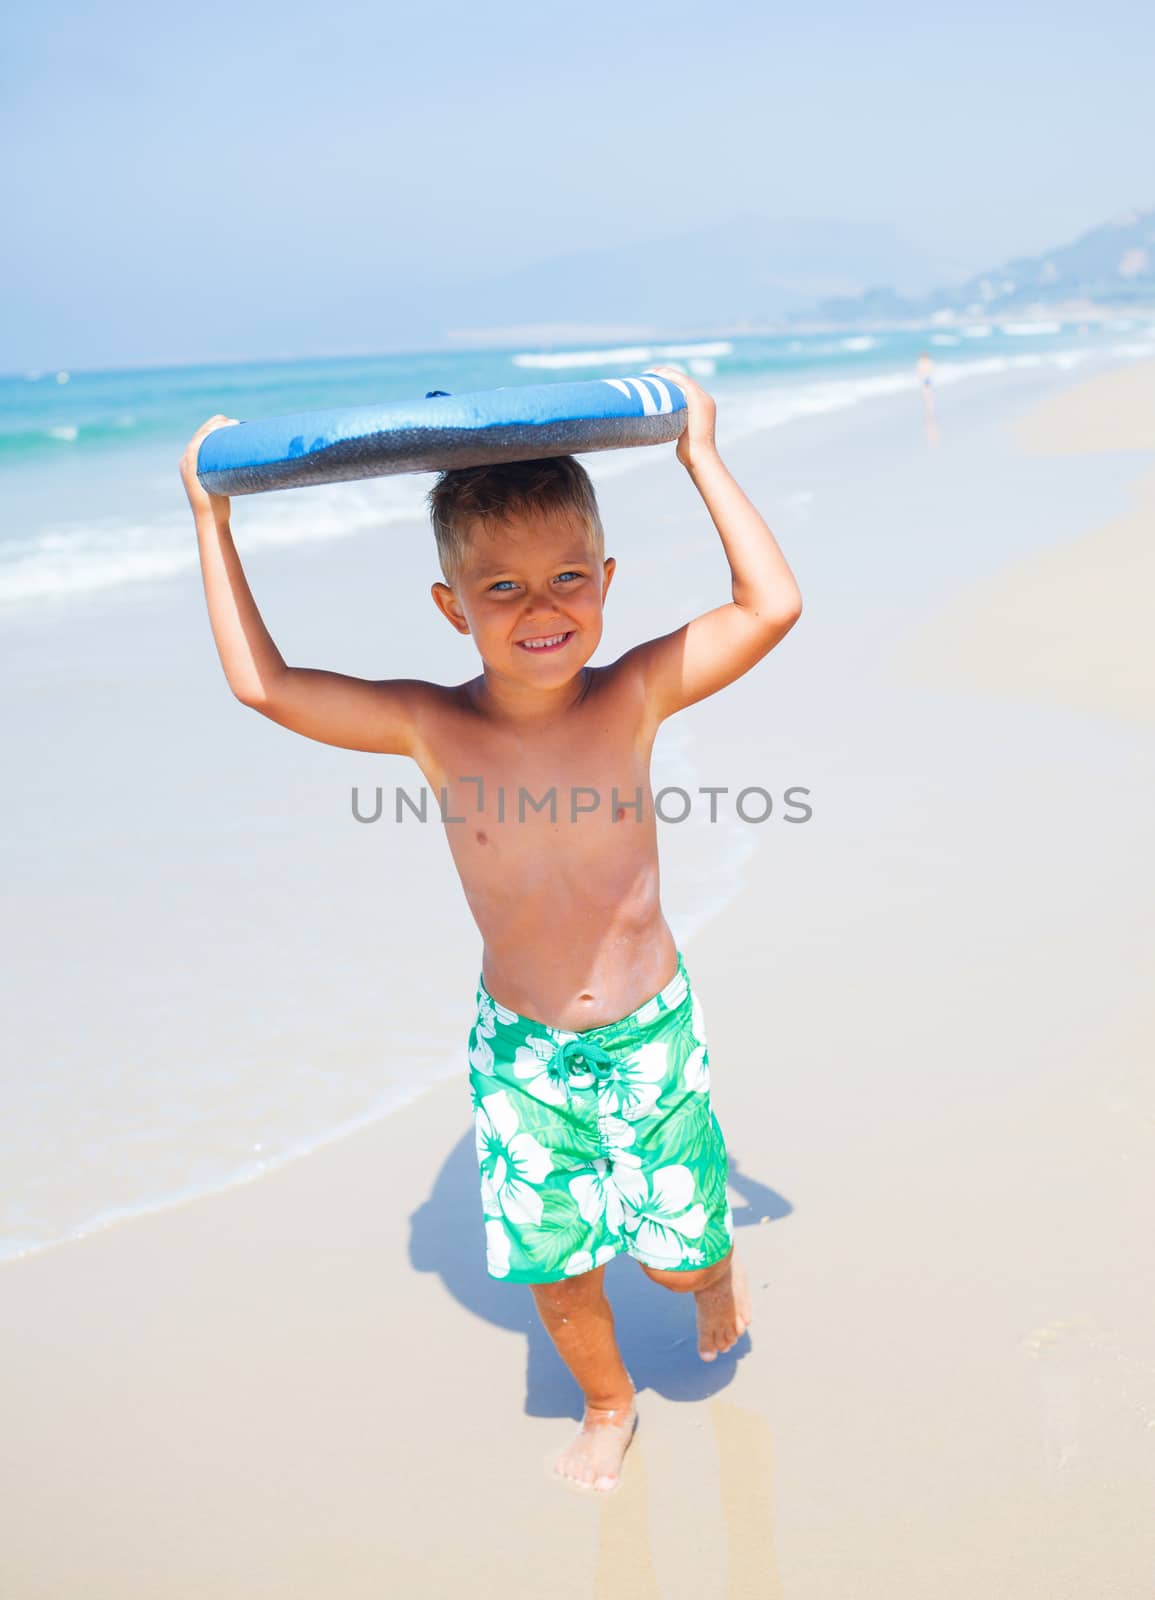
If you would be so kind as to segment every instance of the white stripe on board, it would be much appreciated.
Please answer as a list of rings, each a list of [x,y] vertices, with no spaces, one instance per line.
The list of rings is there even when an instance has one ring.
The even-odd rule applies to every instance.
[[[644,380],[653,385],[658,392],[660,401],[659,412],[664,413],[672,412],[673,408],[672,399],[668,387],[657,376],[646,374]]]
[[[642,403],[643,412],[646,416],[656,414],[657,408],[652,394],[648,386],[639,378],[629,378],[628,382],[635,388]]]
[[[628,398],[633,398],[635,393],[641,398],[644,415],[670,413],[674,409],[671,395],[668,387],[660,378],[647,374],[644,378],[632,377],[626,380],[616,379],[606,379],[602,380],[613,387]],[[657,393],[659,403],[655,405],[650,385]]]

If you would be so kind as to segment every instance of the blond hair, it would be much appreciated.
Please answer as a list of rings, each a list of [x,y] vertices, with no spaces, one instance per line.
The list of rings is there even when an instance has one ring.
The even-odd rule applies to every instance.
[[[508,515],[535,514],[543,517],[566,511],[576,512],[592,535],[599,558],[604,560],[604,534],[593,486],[584,468],[570,455],[531,461],[517,461],[443,471],[427,496],[441,570],[451,585],[459,574],[474,523],[495,525]]]

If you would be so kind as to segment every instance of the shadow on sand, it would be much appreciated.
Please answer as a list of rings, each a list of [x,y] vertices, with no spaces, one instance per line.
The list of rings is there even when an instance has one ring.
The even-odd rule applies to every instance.
[[[411,1215],[410,1260],[416,1271],[438,1273],[449,1292],[470,1312],[496,1325],[527,1334],[526,1415],[582,1419],[581,1394],[539,1320],[528,1286],[504,1283],[487,1275],[473,1131],[466,1133],[447,1156],[428,1199]],[[616,1334],[625,1364],[639,1392],[650,1389],[673,1401],[697,1401],[716,1395],[732,1382],[736,1362],[752,1349],[749,1335],[743,1335],[731,1351],[708,1363],[697,1357],[693,1296],[669,1291],[648,1279],[637,1262],[623,1254],[608,1263],[605,1282],[614,1312]],[[788,1216],[794,1207],[773,1189],[744,1173],[731,1151],[728,1186],[741,1201],[733,1207],[734,1232]]]

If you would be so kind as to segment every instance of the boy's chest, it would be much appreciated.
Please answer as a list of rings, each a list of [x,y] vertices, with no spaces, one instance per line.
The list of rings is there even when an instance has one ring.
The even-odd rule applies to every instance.
[[[454,835],[487,844],[503,837],[506,847],[537,848],[549,841],[583,853],[610,844],[603,830],[612,830],[615,852],[625,845],[620,824],[647,821],[653,809],[649,789],[649,747],[640,740],[636,718],[610,694],[599,704],[588,706],[557,728],[512,731],[469,718],[452,717],[433,731],[424,765],[433,805]]]
[[[469,742],[454,747],[451,761],[440,760],[436,797],[442,811],[455,817],[483,815],[498,823],[516,822],[521,826],[532,826],[536,819],[543,823],[574,822],[598,816],[610,821],[614,811],[641,801],[649,809],[649,756],[626,739],[616,739],[607,733],[600,740],[575,736],[568,741],[542,741],[529,746],[500,740]]]

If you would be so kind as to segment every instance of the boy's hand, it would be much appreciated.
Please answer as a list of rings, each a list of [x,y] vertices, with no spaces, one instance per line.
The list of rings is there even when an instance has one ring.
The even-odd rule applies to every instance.
[[[691,472],[707,459],[717,455],[715,436],[716,403],[712,397],[692,378],[675,368],[667,366],[658,366],[646,370],[672,380],[685,395],[688,413],[686,426],[679,438],[676,449],[677,459]]]
[[[230,514],[230,501],[228,497],[210,493],[203,488],[197,476],[197,461],[200,445],[205,436],[220,427],[237,424],[238,419],[233,419],[217,414],[203,423],[189,442],[180,463],[180,474],[195,518],[211,515],[217,526],[227,525]]]

